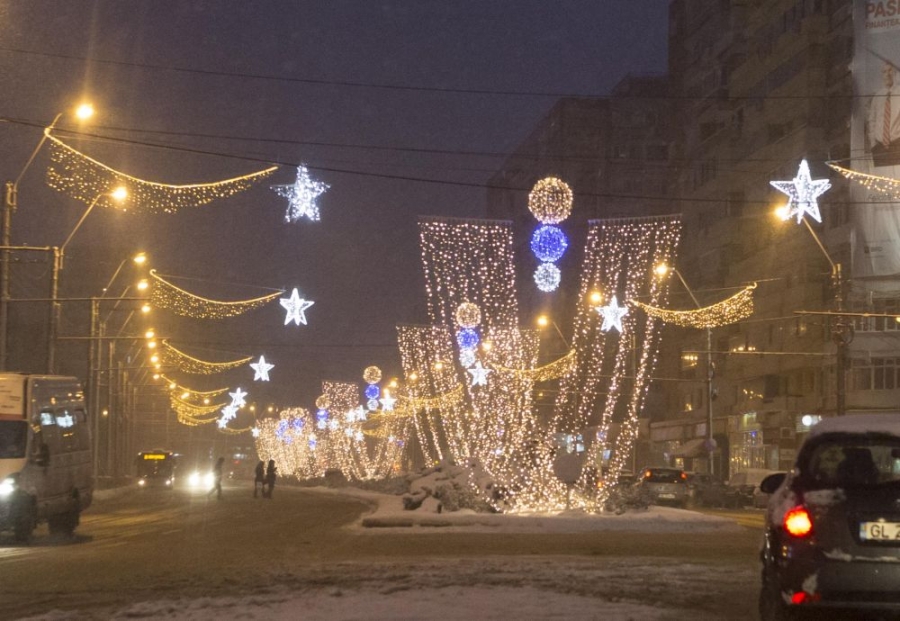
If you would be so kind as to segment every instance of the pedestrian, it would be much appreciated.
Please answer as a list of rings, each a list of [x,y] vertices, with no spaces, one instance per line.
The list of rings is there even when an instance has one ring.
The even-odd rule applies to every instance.
[[[274,460],[269,460],[266,471],[265,478],[265,483],[263,489],[263,497],[271,499],[272,497],[274,487],[277,474],[277,469]]]
[[[259,490],[265,491],[265,463],[260,459],[255,469],[254,492],[254,498],[258,497]]]
[[[215,492],[218,500],[221,500],[222,494],[222,478],[223,474],[224,458],[220,456],[213,468],[213,480],[214,478],[213,488],[208,492],[208,496],[211,496]]]

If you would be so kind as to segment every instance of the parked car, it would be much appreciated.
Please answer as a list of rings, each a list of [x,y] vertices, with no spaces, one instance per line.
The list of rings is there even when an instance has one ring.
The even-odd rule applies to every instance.
[[[761,484],[762,491],[772,494],[766,511],[764,541],[761,550],[762,573],[759,612],[763,621],[791,619],[804,612],[815,613],[817,619],[826,609],[839,610],[855,619],[900,614],[900,414],[847,416],[827,419],[814,426],[799,449],[794,470],[769,476]]]
[[[751,468],[736,473],[729,479],[725,493],[725,506],[735,508],[746,507],[750,506],[760,508],[765,507],[768,501],[768,494],[764,494],[760,489],[760,483],[768,476],[777,472],[772,470]]]
[[[689,491],[690,504],[697,506],[708,507],[720,507],[724,505],[727,491],[725,483],[713,475],[708,473],[703,473],[687,472],[687,483]]]
[[[683,507],[689,503],[690,491],[687,482],[687,474],[681,469],[665,467],[650,467],[644,469],[635,485],[646,493],[653,504],[668,504]]]

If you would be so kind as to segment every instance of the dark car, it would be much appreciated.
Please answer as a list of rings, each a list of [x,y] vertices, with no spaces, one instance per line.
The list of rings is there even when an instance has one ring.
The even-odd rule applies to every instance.
[[[712,474],[704,473],[687,472],[687,483],[689,491],[690,504],[695,506],[710,507],[720,507],[724,505],[726,496],[727,489],[725,483]]]
[[[900,613],[900,414],[847,416],[825,420],[814,427],[799,450],[794,468],[790,473],[770,475],[761,485],[762,491],[771,494],[766,516],[764,543],[761,550],[762,586],[759,602],[762,621],[790,619],[807,610],[818,614],[826,609],[845,611],[857,619]]]
[[[640,488],[646,493],[654,504],[665,504],[683,507],[689,503],[690,491],[687,484],[687,475],[682,469],[665,467],[650,467],[643,470],[636,484]]]

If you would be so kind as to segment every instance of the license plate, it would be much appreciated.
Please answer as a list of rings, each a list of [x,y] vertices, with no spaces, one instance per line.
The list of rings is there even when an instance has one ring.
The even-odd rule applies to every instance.
[[[900,541],[900,522],[883,522],[877,521],[875,522],[861,522],[859,526],[859,535],[861,540],[866,541]]]
[[[665,499],[673,499],[675,498],[675,494],[669,493],[662,493],[658,495],[658,498]]]

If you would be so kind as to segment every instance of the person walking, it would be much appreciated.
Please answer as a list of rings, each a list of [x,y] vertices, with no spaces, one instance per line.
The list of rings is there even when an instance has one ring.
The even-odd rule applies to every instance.
[[[255,468],[254,491],[254,498],[258,497],[258,492],[261,490],[265,491],[265,464],[261,459]]]
[[[271,499],[272,497],[274,487],[277,474],[277,469],[274,460],[269,460],[266,471],[265,478],[265,483],[263,489],[263,497]]]
[[[213,480],[214,478],[213,488],[208,492],[208,496],[211,496],[215,492],[218,500],[221,500],[222,494],[222,478],[223,474],[224,458],[220,456],[213,468]]]

